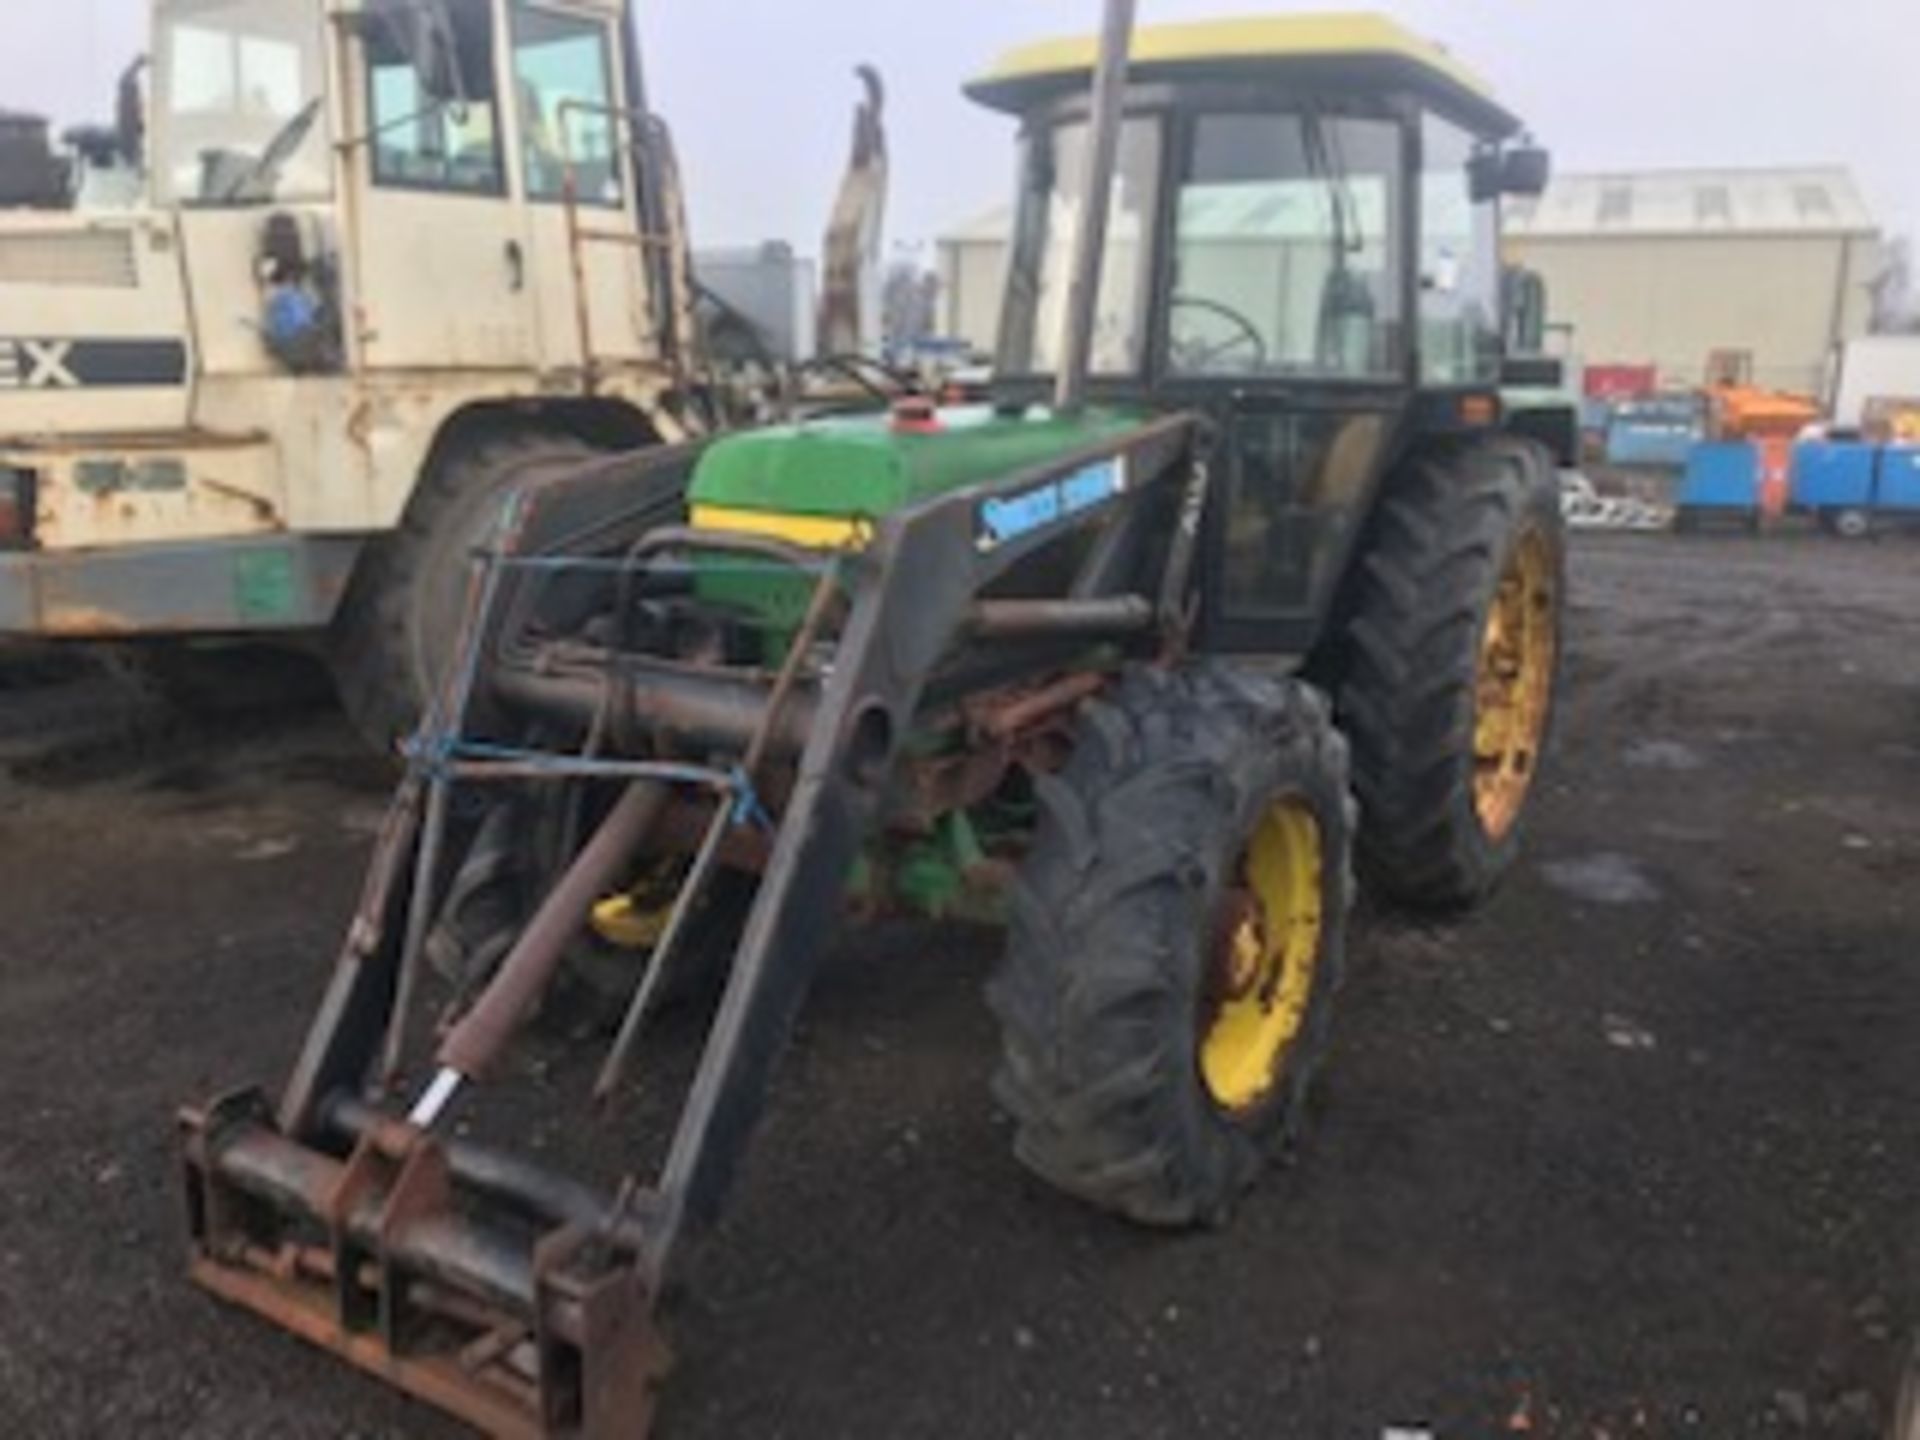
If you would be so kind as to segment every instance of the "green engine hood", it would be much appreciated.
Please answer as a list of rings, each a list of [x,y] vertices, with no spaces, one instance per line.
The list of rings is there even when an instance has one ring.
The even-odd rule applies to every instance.
[[[941,410],[938,430],[900,430],[884,415],[821,420],[747,433],[719,440],[705,452],[692,481],[689,496],[692,506],[836,518],[880,517],[936,496],[979,483],[1004,478],[1120,434],[1140,423],[1136,415],[1100,409],[1065,418],[1038,407],[1020,416],[1004,416],[985,406]]]

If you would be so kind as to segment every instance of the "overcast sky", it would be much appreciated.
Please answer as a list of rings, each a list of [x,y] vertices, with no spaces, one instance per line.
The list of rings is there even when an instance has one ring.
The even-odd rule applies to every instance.
[[[1561,169],[1828,163],[1850,164],[1889,230],[1920,231],[1920,54],[1914,47],[1913,0],[1608,0],[1379,0],[1379,4],[1475,65],[1554,150]],[[668,116],[678,137],[700,244],[742,243],[778,236],[815,251],[848,146],[856,60],[878,63],[891,83],[895,174],[891,234],[924,239],[1004,198],[1011,186],[1008,122],[968,105],[958,86],[1010,43],[1095,28],[1099,0],[640,0],[640,21],[655,105]],[[67,119],[109,116],[113,75],[144,42],[146,0],[0,0],[0,107],[39,110]],[[1227,0],[1140,0],[1143,22],[1304,7]]]

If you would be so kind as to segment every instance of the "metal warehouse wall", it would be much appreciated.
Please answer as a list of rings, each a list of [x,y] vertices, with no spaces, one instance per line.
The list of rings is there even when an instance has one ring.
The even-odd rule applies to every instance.
[[[1576,326],[1572,347],[1589,365],[1653,363],[1674,385],[1700,384],[1708,354],[1717,349],[1752,350],[1759,384],[1817,394],[1822,391],[1833,343],[1867,333],[1871,311],[1870,284],[1879,270],[1880,246],[1867,237],[1509,237],[1509,259],[1539,271],[1548,282],[1550,318]]]
[[[1001,303],[1008,260],[1007,246],[993,241],[942,241],[939,247],[941,288],[941,326],[946,337],[965,340],[983,354],[991,354],[997,342]]]

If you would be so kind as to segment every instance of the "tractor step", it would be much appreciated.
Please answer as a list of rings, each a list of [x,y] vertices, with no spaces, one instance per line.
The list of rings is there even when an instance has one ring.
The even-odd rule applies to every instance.
[[[191,1276],[196,1283],[491,1435],[529,1440],[600,1440],[644,1434],[669,1355],[652,1322],[651,1291],[626,1206],[591,1204],[582,1189],[485,1151],[466,1151],[397,1120],[359,1115],[360,1137],[344,1159],[295,1142],[279,1133],[259,1092],[244,1092],[180,1117],[192,1249]]]

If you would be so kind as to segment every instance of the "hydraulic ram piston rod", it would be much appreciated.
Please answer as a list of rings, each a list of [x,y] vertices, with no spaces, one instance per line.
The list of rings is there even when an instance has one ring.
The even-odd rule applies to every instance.
[[[614,884],[664,810],[669,790],[657,781],[639,781],[628,788],[571,867],[547,897],[482,997],[445,1039],[438,1052],[439,1071],[409,1115],[410,1123],[425,1131],[434,1127],[467,1082],[483,1074],[506,1046],[528,1010],[551,983],[569,945],[585,923],[592,904]]]

